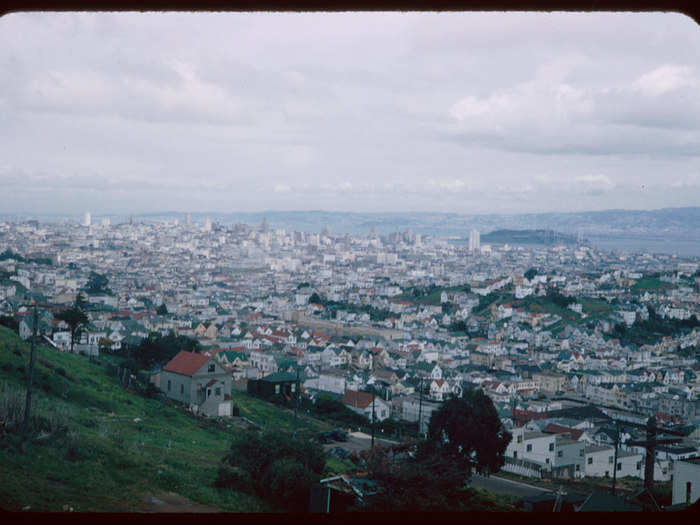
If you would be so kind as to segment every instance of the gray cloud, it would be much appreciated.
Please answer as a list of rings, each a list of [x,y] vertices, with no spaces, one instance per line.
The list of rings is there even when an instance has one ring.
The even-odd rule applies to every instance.
[[[700,34],[694,21],[677,14],[416,13],[256,14],[119,13],[24,13],[0,18],[0,158],[1,208],[8,211],[74,211],[86,206],[134,212],[153,209],[209,210],[312,209],[320,208],[369,211],[432,210],[463,212],[534,211],[687,205],[699,202],[700,144]],[[642,193],[635,190],[642,185],[666,190]]]

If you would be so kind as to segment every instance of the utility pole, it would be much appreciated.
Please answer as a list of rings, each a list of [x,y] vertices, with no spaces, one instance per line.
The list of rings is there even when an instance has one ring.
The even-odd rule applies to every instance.
[[[371,386],[372,392],[372,427],[371,442],[371,446],[372,450],[374,448],[375,434],[375,389],[374,385]]]
[[[33,320],[33,333],[31,341],[31,345],[30,360],[28,378],[26,397],[24,420],[22,430],[22,440],[21,447],[22,453],[26,453],[27,443],[27,438],[30,416],[33,375],[35,356],[35,341],[37,336],[38,318],[36,303],[34,303]]]
[[[296,397],[295,401],[294,414],[293,437],[296,437],[297,428],[298,408],[300,395],[299,397],[299,365],[297,361],[296,366],[296,384],[295,388],[296,392]]]
[[[616,475],[617,469],[618,451],[620,435],[619,422],[615,422],[616,427],[615,448],[614,455],[613,476],[611,493],[614,497],[616,488]]]
[[[419,405],[418,426],[418,431],[419,435],[421,434],[422,418],[422,389],[423,379],[421,376],[419,386]]]

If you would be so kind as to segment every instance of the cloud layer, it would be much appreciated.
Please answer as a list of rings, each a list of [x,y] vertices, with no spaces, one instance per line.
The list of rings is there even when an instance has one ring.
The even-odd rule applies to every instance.
[[[132,212],[179,209],[185,211],[251,211],[267,209],[318,209],[374,211],[528,212],[697,205],[700,200],[700,32],[692,20],[678,14],[466,13],[229,13],[21,13],[0,18],[0,122],[0,209],[6,212]]]

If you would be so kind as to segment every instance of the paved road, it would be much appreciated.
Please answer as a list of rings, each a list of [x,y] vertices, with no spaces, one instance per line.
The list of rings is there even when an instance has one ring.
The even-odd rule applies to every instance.
[[[473,475],[470,486],[483,488],[491,492],[499,494],[508,494],[523,497],[533,496],[545,492],[551,492],[550,490],[498,477],[494,475],[487,477]]]
[[[348,437],[348,441],[344,442],[335,442],[323,445],[323,449],[328,450],[337,447],[342,448],[350,452],[355,451],[369,450],[371,447],[371,436],[364,437],[364,435],[356,435],[350,434]],[[395,443],[395,442],[385,440],[375,437],[375,444],[380,444],[383,446],[389,446]]]

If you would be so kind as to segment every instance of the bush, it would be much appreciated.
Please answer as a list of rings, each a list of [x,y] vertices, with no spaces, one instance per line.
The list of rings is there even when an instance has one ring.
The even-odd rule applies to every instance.
[[[8,363],[4,364],[3,364],[1,368],[3,372],[8,372],[12,370],[12,365]]]
[[[244,469],[226,464],[223,464],[219,469],[217,478],[214,485],[220,488],[224,488],[249,493],[253,491],[253,482],[249,473]]]
[[[306,509],[310,487],[318,480],[325,467],[326,457],[322,448],[311,440],[298,437],[276,430],[264,432],[249,430],[236,435],[232,444],[231,451],[224,459],[224,464],[219,470],[215,486],[233,488],[250,493],[254,493],[278,506],[291,510],[302,511]]]
[[[290,458],[285,458],[274,461],[266,471],[262,481],[266,492],[263,496],[274,502],[282,502],[288,511],[305,512],[307,508],[310,490],[316,479],[314,473],[304,467],[300,462]]]

